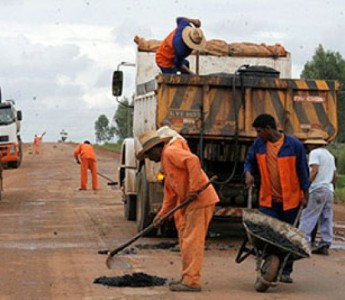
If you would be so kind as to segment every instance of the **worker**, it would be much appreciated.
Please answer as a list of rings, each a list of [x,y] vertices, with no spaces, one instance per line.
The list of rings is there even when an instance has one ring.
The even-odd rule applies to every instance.
[[[178,17],[176,20],[177,26],[161,43],[156,52],[156,63],[163,73],[175,73],[179,72],[189,74],[193,74],[189,67],[189,61],[185,58],[190,55],[193,50],[201,51],[205,48],[206,42],[205,36],[200,28],[201,24],[200,19],[191,19],[183,17]]]
[[[293,224],[295,220],[301,205],[306,206],[308,197],[309,179],[309,174],[305,149],[301,141],[290,135],[278,131],[274,117],[269,114],[259,114],[252,124],[256,131],[258,136],[249,150],[244,164],[245,184],[249,188],[254,186],[254,175],[259,175],[261,180],[259,195],[259,210],[263,213],[271,217]],[[286,283],[292,283],[291,274],[293,270],[293,260],[288,260],[283,269],[280,281]]]
[[[179,147],[184,150],[189,151],[190,151],[190,149],[187,142],[185,138],[184,138],[176,131],[169,127],[169,126],[165,125],[157,129],[157,135],[161,138],[167,138],[171,137],[171,140],[167,143],[170,144],[174,143],[174,147]],[[179,231],[180,226],[182,223],[183,217],[181,211],[182,210],[177,210],[174,214],[174,221],[177,231]],[[162,169],[159,173],[163,175],[163,179],[164,179],[164,175]]]
[[[182,275],[180,280],[170,282],[169,287],[170,291],[183,292],[201,292],[201,271],[204,254],[204,248],[206,236],[209,224],[213,215],[215,205],[219,200],[218,196],[214,188],[210,185],[200,194],[195,193],[209,181],[208,177],[202,169],[199,158],[190,151],[188,145],[182,145],[180,139],[174,139],[171,137],[159,137],[156,131],[148,131],[141,135],[139,139],[143,147],[141,151],[136,155],[139,160],[147,158],[155,162],[161,162],[161,167],[164,174],[164,196],[162,206],[153,221],[154,227],[159,227],[162,223],[162,216],[189,197],[195,197],[196,199],[181,209],[181,218],[180,223],[177,227],[182,261]]]
[[[87,177],[88,168],[91,172],[92,180],[92,189],[96,191],[98,188],[97,167],[96,156],[94,149],[90,142],[86,139],[83,144],[79,144],[74,150],[73,155],[77,163],[81,166],[80,170],[81,174],[81,185],[79,190],[87,190],[88,175]]]
[[[39,135],[35,134],[33,143],[34,153],[34,154],[38,155],[40,152],[40,144],[43,138],[43,136],[47,133],[45,132],[44,132],[40,135],[42,136],[37,136]]]
[[[312,254],[329,255],[329,251],[328,250],[331,245],[333,238],[333,208],[334,192],[337,176],[336,171],[335,158],[325,147],[327,143],[323,136],[322,131],[315,129],[310,134],[305,143],[310,151],[309,156],[310,179],[311,183],[309,190],[309,199],[307,207],[303,210],[299,227],[305,234],[309,243],[312,243],[312,231],[319,222],[321,237],[319,244],[312,249]]]

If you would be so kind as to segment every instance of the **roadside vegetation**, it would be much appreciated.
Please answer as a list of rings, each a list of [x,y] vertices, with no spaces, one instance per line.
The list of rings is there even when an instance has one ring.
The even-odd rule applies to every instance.
[[[97,145],[95,146],[109,151],[116,152],[120,152],[121,148],[121,143],[104,143],[106,144]]]
[[[335,156],[336,162],[337,172],[338,174],[336,187],[335,192],[335,201],[338,203],[345,204],[345,144],[339,144],[335,145],[332,145],[328,146],[329,151]]]

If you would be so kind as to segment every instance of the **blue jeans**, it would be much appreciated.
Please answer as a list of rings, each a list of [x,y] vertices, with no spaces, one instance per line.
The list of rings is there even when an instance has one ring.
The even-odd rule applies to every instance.
[[[297,208],[296,208],[284,211],[282,203],[273,202],[271,208],[265,207],[261,207],[260,206],[259,211],[269,216],[291,224],[293,224],[295,220],[299,210],[298,206]],[[292,259],[288,259],[283,269],[282,274],[285,275],[289,275],[292,273],[293,269],[293,261]]]
[[[174,67],[176,68],[167,68],[159,66],[159,67],[161,70],[163,74],[176,74],[177,72],[181,72],[183,74],[187,74],[189,73],[185,71],[180,68]],[[184,65],[189,68],[190,64],[189,66],[189,61],[185,59],[184,59],[182,63],[182,65]]]

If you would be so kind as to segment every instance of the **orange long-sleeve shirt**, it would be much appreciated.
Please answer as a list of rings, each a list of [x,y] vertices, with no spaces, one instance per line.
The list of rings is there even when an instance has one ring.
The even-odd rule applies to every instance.
[[[162,207],[159,213],[160,217],[185,200],[189,194],[197,191],[205,185],[209,180],[204,171],[202,170],[199,158],[190,151],[188,147],[181,147],[181,141],[177,140],[165,145],[162,152],[161,163],[162,169],[165,176],[164,191],[164,198]],[[190,208],[203,208],[219,202],[218,196],[213,186],[211,184],[194,201],[189,204]]]
[[[79,156],[81,160],[83,159],[87,159],[96,160],[96,155],[93,146],[89,144],[79,144],[75,149],[73,153],[73,155],[77,160]]]

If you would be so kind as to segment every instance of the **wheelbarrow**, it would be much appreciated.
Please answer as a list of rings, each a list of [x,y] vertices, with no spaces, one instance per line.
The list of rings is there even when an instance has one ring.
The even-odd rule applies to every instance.
[[[243,224],[246,232],[246,236],[239,250],[235,262],[240,263],[250,255],[256,256],[256,265],[257,277],[255,283],[255,288],[257,292],[265,292],[270,287],[277,286],[281,276],[284,267],[288,259],[295,260],[310,257],[311,251],[304,233],[295,227],[300,215],[301,209],[296,219],[295,224],[292,225],[266,215],[256,210],[245,210],[243,213]]]

